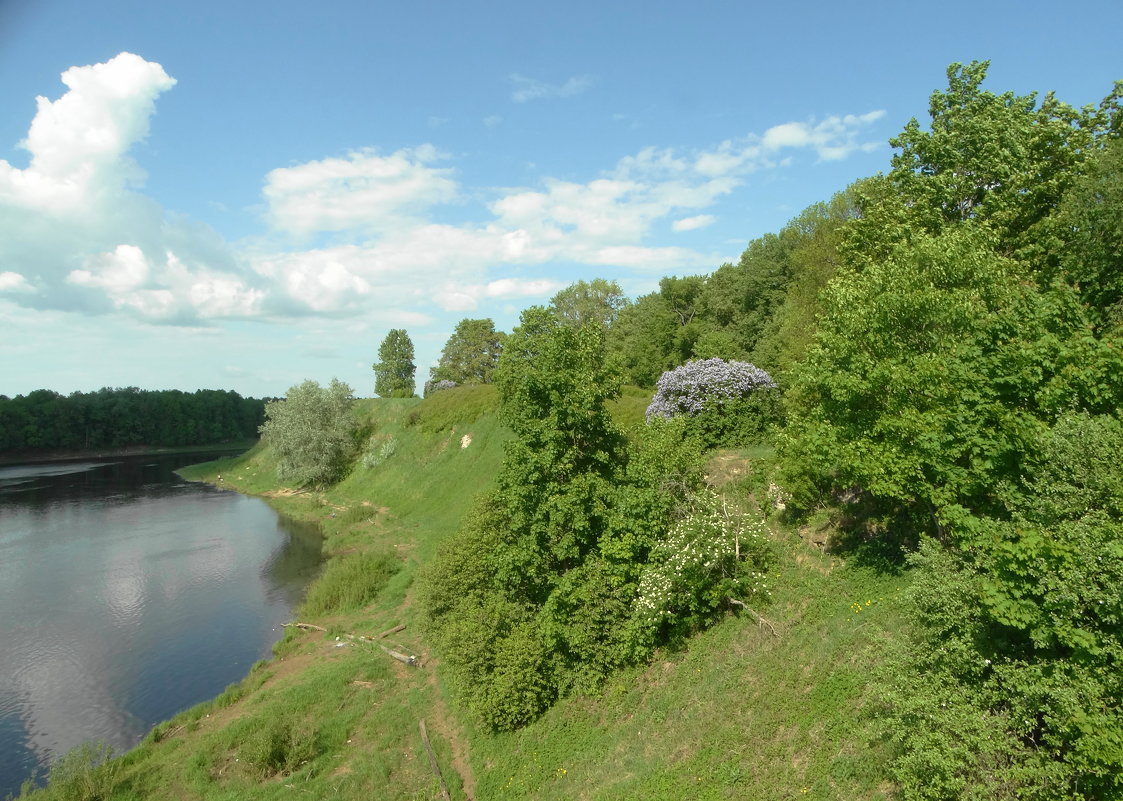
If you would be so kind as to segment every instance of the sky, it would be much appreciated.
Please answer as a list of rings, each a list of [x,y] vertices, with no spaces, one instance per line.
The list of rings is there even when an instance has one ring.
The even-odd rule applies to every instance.
[[[799,212],[861,178],[890,168],[890,140],[913,117],[925,123],[930,92],[944,87],[949,63],[991,60],[986,87],[996,92],[1052,92],[1074,106],[1099,102],[1123,76],[1123,5],[1116,0],[927,3],[761,2],[454,2],[141,0],[0,0],[0,393],[11,397],[41,388],[64,393],[130,385],[148,389],[233,389],[247,396],[279,396],[304,379],[346,381],[360,397],[372,395],[378,345],[392,328],[405,328],[415,345],[418,382],[423,383],[459,319],[487,317],[509,332],[522,311],[576,280],[611,279],[633,298],[656,289],[662,276],[707,273],[737,258],[751,239],[778,230]]]

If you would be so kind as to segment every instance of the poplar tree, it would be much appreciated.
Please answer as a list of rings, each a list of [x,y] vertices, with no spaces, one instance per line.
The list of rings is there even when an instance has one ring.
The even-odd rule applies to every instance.
[[[415,381],[414,346],[406,331],[402,329],[391,329],[379,347],[379,361],[372,366],[376,376],[375,393],[384,398],[406,398],[415,396]]]

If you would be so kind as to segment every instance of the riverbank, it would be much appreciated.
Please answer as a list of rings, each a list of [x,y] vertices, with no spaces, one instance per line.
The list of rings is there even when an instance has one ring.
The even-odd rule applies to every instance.
[[[140,445],[120,448],[87,450],[59,450],[11,452],[0,453],[0,466],[7,466],[19,464],[30,464],[155,455],[232,452],[237,453],[245,452],[257,444],[258,440],[254,439],[243,440],[203,445],[180,446],[174,447]]]
[[[419,801],[440,793],[421,734],[422,721],[451,800],[568,801],[573,798],[669,801],[681,799],[887,799],[894,793],[885,768],[891,746],[878,729],[873,679],[903,624],[896,598],[909,578],[851,564],[779,526],[771,532],[779,553],[772,604],[759,610],[769,621],[734,615],[647,664],[612,675],[597,692],[562,699],[540,719],[514,733],[491,735],[476,727],[472,714],[446,695],[439,662],[429,648],[414,585],[444,539],[456,530],[477,494],[491,486],[510,436],[487,403],[466,388],[425,399],[361,401],[356,413],[373,438],[368,446],[390,454],[374,468],[357,464],[347,478],[326,492],[294,491],[278,485],[273,458],[266,447],[182,471],[185,477],[260,496],[287,515],[321,523],[327,564],[293,620],[269,659],[217,698],[156,727],[141,746],[99,768],[79,767],[72,775],[100,784],[99,797],[112,800],[261,801],[299,796],[357,801]],[[714,457],[708,473],[732,502],[749,502],[745,483],[757,454],[730,451]],[[34,801],[68,801],[92,795],[68,794],[64,781]]]

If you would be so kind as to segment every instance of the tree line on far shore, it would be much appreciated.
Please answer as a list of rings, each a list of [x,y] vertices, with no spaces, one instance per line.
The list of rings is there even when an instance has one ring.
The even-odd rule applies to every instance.
[[[225,390],[200,390],[190,393],[177,390],[142,390],[135,387],[105,388],[90,393],[76,392],[66,395],[44,389],[11,398],[0,394],[0,452],[29,452],[49,450],[81,451],[142,445],[172,447],[211,444],[240,439],[255,438],[264,419],[265,399],[244,398],[236,392]]]

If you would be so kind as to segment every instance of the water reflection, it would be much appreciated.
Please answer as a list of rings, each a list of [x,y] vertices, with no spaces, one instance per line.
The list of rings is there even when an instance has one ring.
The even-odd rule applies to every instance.
[[[157,722],[222,691],[227,684],[239,680],[256,660],[265,657],[320,562],[320,542],[318,528],[280,518],[260,500],[181,480],[171,471],[202,457],[182,456],[0,469],[0,643],[0,798],[15,790],[33,770],[89,739],[101,739],[119,750],[132,746]]]

